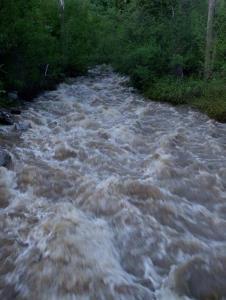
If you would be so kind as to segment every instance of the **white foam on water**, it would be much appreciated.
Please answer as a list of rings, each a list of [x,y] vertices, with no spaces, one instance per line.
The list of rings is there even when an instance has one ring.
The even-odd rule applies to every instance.
[[[52,300],[147,300],[178,300],[205,299],[213,297],[224,298],[226,294],[222,281],[225,275],[226,263],[224,252],[226,245],[226,186],[225,182],[226,176],[226,126],[210,120],[205,116],[188,108],[176,108],[166,104],[149,102],[124,84],[128,79],[115,73],[110,69],[101,67],[90,70],[89,75],[69,80],[54,91],[44,93],[19,117],[19,121],[32,125],[15,140],[15,132],[7,130],[6,148],[11,151],[13,159],[13,170],[0,169],[0,298],[6,300],[17,299]]]

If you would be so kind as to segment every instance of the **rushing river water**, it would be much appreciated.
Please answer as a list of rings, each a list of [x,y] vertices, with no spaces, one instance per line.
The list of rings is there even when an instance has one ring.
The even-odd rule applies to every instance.
[[[226,125],[220,124],[195,111],[185,108],[175,108],[169,105],[146,101],[126,84],[126,79],[108,70],[97,68],[84,77],[79,77],[59,86],[57,90],[43,94],[18,118],[30,123],[32,128],[20,134],[13,129],[0,138],[1,143],[11,152],[13,159],[13,170],[0,169],[0,299],[37,300],[149,300],[189,299],[216,300],[226,298]]]

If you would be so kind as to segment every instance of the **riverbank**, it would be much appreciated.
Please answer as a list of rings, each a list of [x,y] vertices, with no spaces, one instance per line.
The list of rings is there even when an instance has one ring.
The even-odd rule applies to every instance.
[[[206,114],[211,118],[216,120],[222,123],[226,123],[226,87],[225,82],[221,79],[217,79],[207,82],[202,80],[186,79],[178,79],[167,77],[165,77],[152,84],[148,87],[144,87],[143,92],[145,96],[155,101],[166,102],[170,103],[174,105],[188,105]]]
[[[172,77],[164,77],[146,87],[139,88],[145,97],[154,101],[171,103],[173,105],[187,105],[196,109],[208,115],[210,118],[222,123],[226,123],[226,85],[222,79],[217,79],[206,82],[202,80],[192,79],[176,79]],[[0,111],[6,110],[10,113],[11,111],[23,109],[24,103],[28,103],[19,99],[11,99],[4,97],[0,97]],[[43,88],[28,98],[31,102],[39,93],[44,92]],[[55,88],[60,81],[59,80],[44,90],[51,90]],[[136,86],[136,81],[131,83]]]
[[[2,143],[9,153],[3,152],[4,166],[12,157],[12,169],[0,168],[0,198],[1,218],[0,227],[1,299],[54,299],[58,300],[74,298],[78,300],[91,298],[96,299],[152,300],[187,299],[220,299],[226,296],[224,280],[226,271],[224,250],[226,246],[226,207],[225,202],[226,150],[225,145],[226,125],[210,121],[198,112],[185,108],[181,109],[167,104],[147,101],[138,93],[126,85],[126,77],[97,68],[92,71],[89,76],[83,76],[59,85],[55,91],[45,93],[26,106],[26,110],[17,119],[18,123],[25,122],[33,127],[21,134],[13,128],[5,128]]]
[[[34,88],[27,87],[22,91],[4,91],[4,93],[0,94],[0,125],[14,125],[14,119],[13,115],[19,114],[24,110],[26,106],[29,106],[29,102],[33,102],[39,95],[47,91],[51,91],[56,89],[59,84],[67,81],[67,76],[72,74],[68,71],[55,78],[50,78],[45,84],[41,83],[37,84]],[[84,72],[78,72],[72,75],[75,77],[86,73]],[[5,112],[9,116],[10,122],[5,121]],[[1,116],[3,112],[3,120]]]

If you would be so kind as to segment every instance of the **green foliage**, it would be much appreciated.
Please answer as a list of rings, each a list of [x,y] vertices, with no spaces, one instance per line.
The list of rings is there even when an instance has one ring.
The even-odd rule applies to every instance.
[[[24,96],[31,96],[41,89],[49,87],[61,78],[63,73],[70,71],[75,75],[85,70],[91,61],[91,53],[94,42],[94,35],[92,34],[93,24],[93,20],[91,16],[87,1],[75,0],[65,0],[65,6],[64,19],[61,18],[60,10],[58,5],[58,1],[48,0],[1,0],[0,15],[0,81],[4,82],[5,90],[16,90]]]
[[[212,81],[206,82],[202,80],[203,76],[206,36],[206,31],[208,3],[202,0],[171,0],[153,1],[147,0],[113,1],[93,0],[99,19],[99,28],[97,28],[99,40],[96,55],[99,62],[106,62],[111,64],[118,70],[129,75],[133,84],[140,89],[148,97],[155,100],[168,101],[174,104],[190,104],[206,112],[212,117],[226,121],[226,103],[224,82],[226,77],[226,11],[223,1],[219,1],[220,4],[215,19],[215,47],[214,76]]]
[[[110,1],[108,5],[103,1],[93,0],[96,11],[99,17],[99,28],[97,28],[99,38],[96,56],[100,62],[107,62],[111,64],[118,70],[130,75],[136,86],[146,90],[147,84],[152,81],[163,76],[174,74],[177,77],[194,75],[198,77],[202,76],[205,44],[206,14],[207,5],[201,0],[181,0],[168,0],[156,1],[142,0],[120,1]]]
[[[202,81],[204,62],[208,1],[198,0],[96,0],[65,0],[65,10],[60,9],[58,0],[1,0],[0,13],[0,92],[11,90],[17,90],[20,94],[30,96],[42,89],[51,87],[55,82],[64,78],[67,74],[74,75],[85,72],[90,65],[104,63],[112,64],[115,69],[130,76],[132,83],[146,95],[156,100],[169,101],[175,104],[184,103],[189,103],[204,110],[213,115],[211,107],[219,106],[222,113],[225,101],[223,83],[226,76],[226,13],[224,1],[220,1],[216,13],[214,28],[216,34],[214,42],[214,77],[212,81],[207,83]]]
[[[93,19],[89,7],[88,2],[83,0],[77,0],[76,5],[74,0],[66,2],[65,10],[65,14],[64,41],[63,39],[65,50],[66,62],[66,66],[70,72],[79,73],[84,72],[87,68],[92,62],[91,52],[92,52],[95,42],[95,34],[93,26]]]
[[[0,25],[0,32],[5,32],[1,37],[2,51],[0,59],[3,64],[4,72],[3,78],[7,89],[14,89],[22,91],[28,88],[31,90],[40,85],[43,78],[43,72],[42,68],[45,64],[50,63],[56,60],[54,53],[56,53],[57,45],[57,41],[50,33],[50,28],[47,21],[41,11],[42,1],[23,1],[21,0],[17,2],[11,0],[3,1],[3,5],[0,11],[0,16],[1,20]]]
[[[201,97],[203,94],[206,87],[206,83],[200,80],[195,80],[190,78],[185,80],[181,79],[174,80],[176,79],[171,76],[163,77],[155,82],[145,91],[145,95],[150,98],[156,100],[162,101],[166,101],[170,102],[174,104],[182,104],[187,103],[191,100],[197,97]]]
[[[175,80],[175,78],[169,76],[167,77],[163,77],[155,82],[151,84],[147,90],[145,90],[145,95],[152,100],[169,102],[175,105],[182,104],[187,104],[202,111],[206,113],[211,117],[221,122],[226,122],[226,87],[223,79],[215,79],[211,81],[207,82],[200,79],[189,78],[182,80]]]
[[[0,96],[4,94],[5,92],[3,84],[4,83],[0,81]]]
[[[213,80],[206,88],[203,93],[203,96],[199,98],[195,98],[192,102],[191,104],[195,107],[208,114],[209,116],[210,117],[215,119],[221,122],[226,122],[226,89],[225,82],[222,82],[222,80]]]
[[[225,79],[226,75],[226,27],[226,7],[222,0],[222,5],[219,9],[218,17],[217,19],[216,26],[217,36],[216,55],[215,72],[218,72],[220,76],[224,77]]]

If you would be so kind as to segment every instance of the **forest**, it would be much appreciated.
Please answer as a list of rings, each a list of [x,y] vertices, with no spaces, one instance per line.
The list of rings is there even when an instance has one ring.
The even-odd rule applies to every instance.
[[[226,300],[226,6],[226,0],[0,0],[0,300]]]
[[[226,120],[226,5],[224,0],[115,0],[1,0],[0,9],[0,99],[1,106],[9,106],[12,101],[9,96],[13,90],[23,99],[31,99],[42,90],[51,89],[58,82],[63,81],[66,76],[74,76],[85,73],[90,66],[104,63],[112,65],[115,70],[130,76],[132,85],[137,88],[148,98],[159,101],[165,101],[175,104],[188,104],[205,112],[211,117],[223,122]]]

